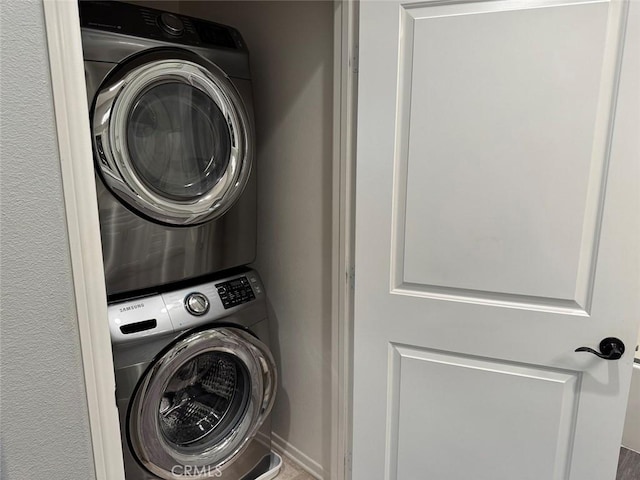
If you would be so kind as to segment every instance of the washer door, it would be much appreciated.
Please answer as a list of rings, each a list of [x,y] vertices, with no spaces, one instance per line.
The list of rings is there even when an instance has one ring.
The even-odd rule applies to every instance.
[[[97,95],[92,115],[94,149],[103,179],[112,192],[130,208],[148,218],[161,223],[177,226],[195,225],[220,217],[232,206],[242,193],[250,174],[253,155],[253,129],[245,106],[237,91],[224,72],[215,65],[187,52],[177,51],[155,51],[141,56],[122,66],[114,76],[108,78]]]
[[[196,478],[208,478],[219,475],[244,449],[255,435],[272,408],[276,385],[276,373],[274,361],[267,347],[250,334],[239,329],[228,327],[197,332],[182,338],[163,355],[147,372],[137,388],[129,408],[128,433],[131,447],[141,464],[149,471],[163,479],[180,479],[185,466],[191,466]]]

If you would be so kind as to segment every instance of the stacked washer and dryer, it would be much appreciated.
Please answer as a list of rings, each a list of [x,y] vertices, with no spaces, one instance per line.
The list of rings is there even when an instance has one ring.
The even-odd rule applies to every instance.
[[[94,155],[97,177],[97,191],[116,380],[116,391],[127,480],[205,478],[248,480],[267,477],[272,466],[269,418],[276,390],[276,369],[269,348],[269,332],[264,290],[257,272],[245,266],[254,260],[256,247],[256,198],[254,125],[248,52],[240,33],[228,26],[120,2],[80,1],[79,6]]]

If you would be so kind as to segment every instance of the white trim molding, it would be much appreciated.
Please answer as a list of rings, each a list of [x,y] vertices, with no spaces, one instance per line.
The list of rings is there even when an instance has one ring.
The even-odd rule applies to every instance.
[[[44,7],[56,121],[75,295],[95,467],[96,480],[124,480],[124,471],[118,413],[115,401],[115,382],[107,314],[107,307],[94,171],[88,114],[80,27],[77,2],[70,0],[44,0]]]
[[[272,447],[274,451],[285,457],[308,473],[313,477],[319,480],[326,480],[333,479],[323,467],[318,463],[278,435],[272,432]]]
[[[334,130],[333,169],[332,302],[332,429],[331,480],[349,480],[351,476],[352,377],[353,349],[353,290],[355,279],[354,258],[355,210],[355,179],[358,61],[358,30],[359,0],[335,0],[334,41]]]

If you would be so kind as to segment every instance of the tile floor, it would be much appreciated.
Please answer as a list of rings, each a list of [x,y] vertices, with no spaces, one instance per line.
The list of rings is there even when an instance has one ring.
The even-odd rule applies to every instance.
[[[316,479],[305,471],[285,457],[283,456],[284,463],[279,475],[275,476],[275,480],[314,480]]]
[[[636,480],[640,479],[640,454],[623,447],[620,452],[619,463],[618,467],[617,480]]]

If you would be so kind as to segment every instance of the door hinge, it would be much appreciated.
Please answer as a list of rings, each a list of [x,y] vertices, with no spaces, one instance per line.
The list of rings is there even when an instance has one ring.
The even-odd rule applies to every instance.
[[[351,452],[347,452],[344,458],[344,467],[345,475],[346,479],[351,477],[352,467],[352,454]]]
[[[353,290],[355,287],[355,267],[352,266],[347,269],[346,276],[346,281],[349,287]]]
[[[359,70],[359,49],[358,45],[355,45],[351,56],[350,57],[349,61],[352,72],[357,75]]]

